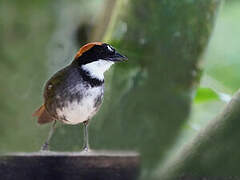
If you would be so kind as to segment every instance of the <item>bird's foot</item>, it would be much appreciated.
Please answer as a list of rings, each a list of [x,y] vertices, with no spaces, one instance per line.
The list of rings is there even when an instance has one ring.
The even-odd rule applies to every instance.
[[[82,150],[82,152],[89,152],[90,150],[88,146],[84,146]]]
[[[41,151],[49,151],[49,145],[46,141],[42,146],[40,150]]]

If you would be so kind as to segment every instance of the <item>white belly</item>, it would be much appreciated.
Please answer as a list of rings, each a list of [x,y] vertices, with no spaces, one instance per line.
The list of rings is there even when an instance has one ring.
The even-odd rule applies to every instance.
[[[95,107],[96,103],[96,98],[101,94],[102,94],[103,89],[100,87],[97,87],[89,89],[80,101],[79,103],[76,99],[76,101],[69,102],[61,109],[57,109],[57,114],[58,116],[64,123],[69,124],[76,124],[81,123],[90,119],[94,116],[99,108],[100,107]]]

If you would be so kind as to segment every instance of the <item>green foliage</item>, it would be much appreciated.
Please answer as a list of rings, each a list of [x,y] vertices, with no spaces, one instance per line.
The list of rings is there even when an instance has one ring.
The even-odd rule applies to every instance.
[[[224,93],[217,92],[214,90],[210,88],[198,88],[196,94],[194,101],[194,103],[202,103],[210,101],[214,101],[214,100],[216,101],[221,100],[219,101],[229,102],[231,98],[231,95]]]
[[[220,100],[220,98],[218,94],[216,92],[209,88],[198,88],[196,94],[195,101],[194,99],[195,103],[199,103],[208,101],[213,100]]]

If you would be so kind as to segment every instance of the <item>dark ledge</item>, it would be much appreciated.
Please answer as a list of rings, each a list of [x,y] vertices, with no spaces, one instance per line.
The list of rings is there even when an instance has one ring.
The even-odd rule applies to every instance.
[[[4,154],[0,156],[0,175],[1,179],[8,180],[56,180],[121,180],[136,180],[139,172],[140,161],[138,153],[133,152],[129,152],[99,151],[93,151],[89,152],[44,152],[22,153],[18,153]]]

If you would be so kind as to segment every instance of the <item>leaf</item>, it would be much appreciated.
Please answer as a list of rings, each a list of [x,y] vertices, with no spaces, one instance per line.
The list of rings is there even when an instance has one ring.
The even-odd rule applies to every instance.
[[[216,100],[220,100],[220,98],[218,94],[219,93],[217,93],[213,90],[209,88],[198,88],[196,94],[194,101],[196,103],[202,103],[208,101]]]
[[[196,103],[203,103],[209,101],[218,100],[226,102],[229,102],[231,99],[231,95],[225,93],[217,92],[214,90],[210,88],[198,88],[197,91],[194,101]]]

